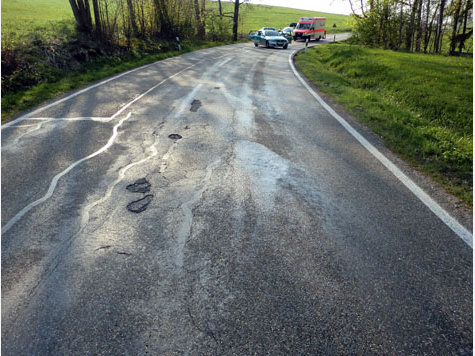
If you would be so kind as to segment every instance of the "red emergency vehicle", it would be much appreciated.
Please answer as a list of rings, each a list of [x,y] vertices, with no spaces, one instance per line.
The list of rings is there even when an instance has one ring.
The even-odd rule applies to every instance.
[[[320,17],[301,17],[294,31],[294,35],[293,37],[295,41],[301,39],[306,40],[307,38],[310,40],[318,40],[326,38],[326,33],[325,26],[326,18]]]

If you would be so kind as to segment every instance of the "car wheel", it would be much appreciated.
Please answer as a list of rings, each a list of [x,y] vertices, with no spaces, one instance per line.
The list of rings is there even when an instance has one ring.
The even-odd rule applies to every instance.
[[[269,47],[269,42],[267,41],[266,40],[265,47]]]
[[[258,47],[258,43],[254,43],[254,46],[257,47]]]
[[[288,44],[286,44],[282,47],[285,49],[289,48],[288,47]]]

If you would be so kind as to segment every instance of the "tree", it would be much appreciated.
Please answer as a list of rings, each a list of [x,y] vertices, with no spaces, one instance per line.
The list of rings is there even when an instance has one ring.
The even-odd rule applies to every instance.
[[[86,34],[92,34],[93,29],[91,16],[89,4],[89,0],[69,0],[76,22],[77,26],[79,32]]]
[[[434,53],[439,53],[441,43],[443,28],[444,13],[446,2],[446,0],[441,0],[440,3],[439,15],[439,19],[438,21],[436,35],[434,43]]]
[[[206,35],[205,24],[205,0],[194,0],[195,15],[196,19],[197,27],[197,35],[198,39],[203,40],[204,40]]]

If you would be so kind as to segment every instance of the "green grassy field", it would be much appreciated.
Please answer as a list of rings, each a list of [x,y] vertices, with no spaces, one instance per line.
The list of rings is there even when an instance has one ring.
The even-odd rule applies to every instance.
[[[31,29],[37,26],[43,26],[61,20],[73,19],[72,10],[67,0],[3,0],[1,8],[2,12],[2,34],[14,32],[16,33]],[[254,30],[266,26],[271,26],[284,28],[291,22],[297,21],[299,17],[306,16],[323,16],[327,18],[327,31],[332,29],[333,24],[337,24],[336,31],[341,32],[351,30],[347,22],[348,16],[331,14],[286,8],[256,5],[249,6],[245,4],[241,6],[241,13],[243,16],[242,25],[238,32],[246,35],[250,30]],[[223,2],[224,11],[231,13],[233,4],[227,2]],[[217,2],[207,2],[207,9],[217,9],[218,5]]]
[[[324,92],[330,95],[375,132],[382,136],[389,147],[431,175],[471,206],[473,197],[472,179],[473,119],[473,58],[465,58],[394,52],[342,44],[334,44],[311,49],[308,54],[299,54],[296,59],[297,67]]]
[[[73,14],[68,0],[3,0],[1,6],[1,18],[2,36],[7,33],[15,32],[17,33],[30,30],[37,26],[42,26],[62,20],[73,19]]]
[[[240,12],[242,15],[242,22],[240,26],[239,32],[243,34],[247,34],[252,30],[256,30],[265,26],[280,28],[286,27],[292,22],[297,22],[300,17],[326,17],[326,28],[328,32],[332,31],[339,32],[350,32],[351,28],[348,23],[349,16],[302,10],[288,8],[259,5],[249,5],[245,4],[241,5]],[[223,11],[232,13],[233,4],[229,3],[223,3]],[[208,9],[217,9],[218,5],[216,2],[207,2]],[[336,28],[333,28],[333,24],[336,24]]]

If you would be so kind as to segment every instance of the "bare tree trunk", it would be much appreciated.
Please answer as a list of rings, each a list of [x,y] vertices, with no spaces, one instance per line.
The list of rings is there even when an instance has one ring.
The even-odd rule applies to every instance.
[[[406,33],[406,39],[405,43],[406,47],[408,50],[412,50],[413,39],[415,23],[415,18],[418,6],[420,0],[414,0],[411,11],[410,22],[409,26]]]
[[[437,4],[437,6],[433,15],[430,23],[428,27],[428,29],[426,29],[426,32],[424,42],[424,53],[427,53],[427,50],[429,45],[432,32],[433,23],[436,17],[439,6],[439,4]]]
[[[159,32],[164,38],[169,39],[173,38],[173,30],[169,18],[168,10],[166,5],[165,0],[153,0],[157,20],[159,28]]]
[[[92,22],[89,5],[89,0],[69,0],[72,10],[76,20],[78,31],[87,34],[92,34]]]
[[[439,42],[439,46],[438,53],[441,53],[442,51],[443,36],[443,32],[442,34]],[[449,19],[449,16],[447,16],[447,18],[445,20],[445,24],[443,24],[442,28],[447,28],[448,23]],[[452,2],[451,6],[453,4],[453,0]]]
[[[399,35],[399,40],[398,47],[399,49],[402,45],[403,21],[403,14],[404,4],[405,3],[401,2],[400,14],[400,18]]]
[[[92,0],[93,6],[95,25],[95,35],[98,40],[103,40],[103,33],[102,28],[101,15],[98,3],[98,0]]]
[[[466,33],[468,16],[469,12],[473,5],[473,4],[472,0],[467,0],[467,2],[464,14],[463,30],[462,34],[462,38],[459,45],[459,51],[461,52],[463,51],[464,43],[466,39]]]
[[[237,41],[238,31],[239,14],[239,10],[240,4],[239,0],[234,0],[234,6],[233,25],[233,30],[232,41]]]
[[[137,36],[139,32],[138,29],[138,27],[136,21],[135,9],[132,0],[127,0],[128,17],[132,32],[132,36]]]
[[[221,0],[218,0],[218,4],[219,14],[221,16],[223,16],[223,14]]]
[[[420,0],[419,3],[417,15],[417,30],[415,51],[420,53],[422,34],[423,30],[422,21],[422,6],[423,8],[422,0]],[[427,0],[429,1],[431,0]]]
[[[203,0],[200,8],[199,0],[194,0],[195,15],[197,26],[197,36],[199,40],[204,40],[205,38],[205,31],[204,12],[204,7],[205,5]]]
[[[426,16],[424,26],[424,53],[426,53],[428,41],[429,31],[429,26],[430,8],[431,0],[427,0],[426,5]]]
[[[434,45],[434,53],[439,53],[439,49],[440,47],[442,34],[443,28],[444,11],[446,3],[446,0],[441,0],[440,4],[439,17],[439,18],[437,26],[437,30]]]
[[[461,4],[461,0],[457,0],[455,4],[453,20],[453,26],[451,38],[450,49],[450,54],[453,55],[455,51],[457,43],[456,38],[457,40],[457,32],[459,21],[461,8],[462,8]]]

